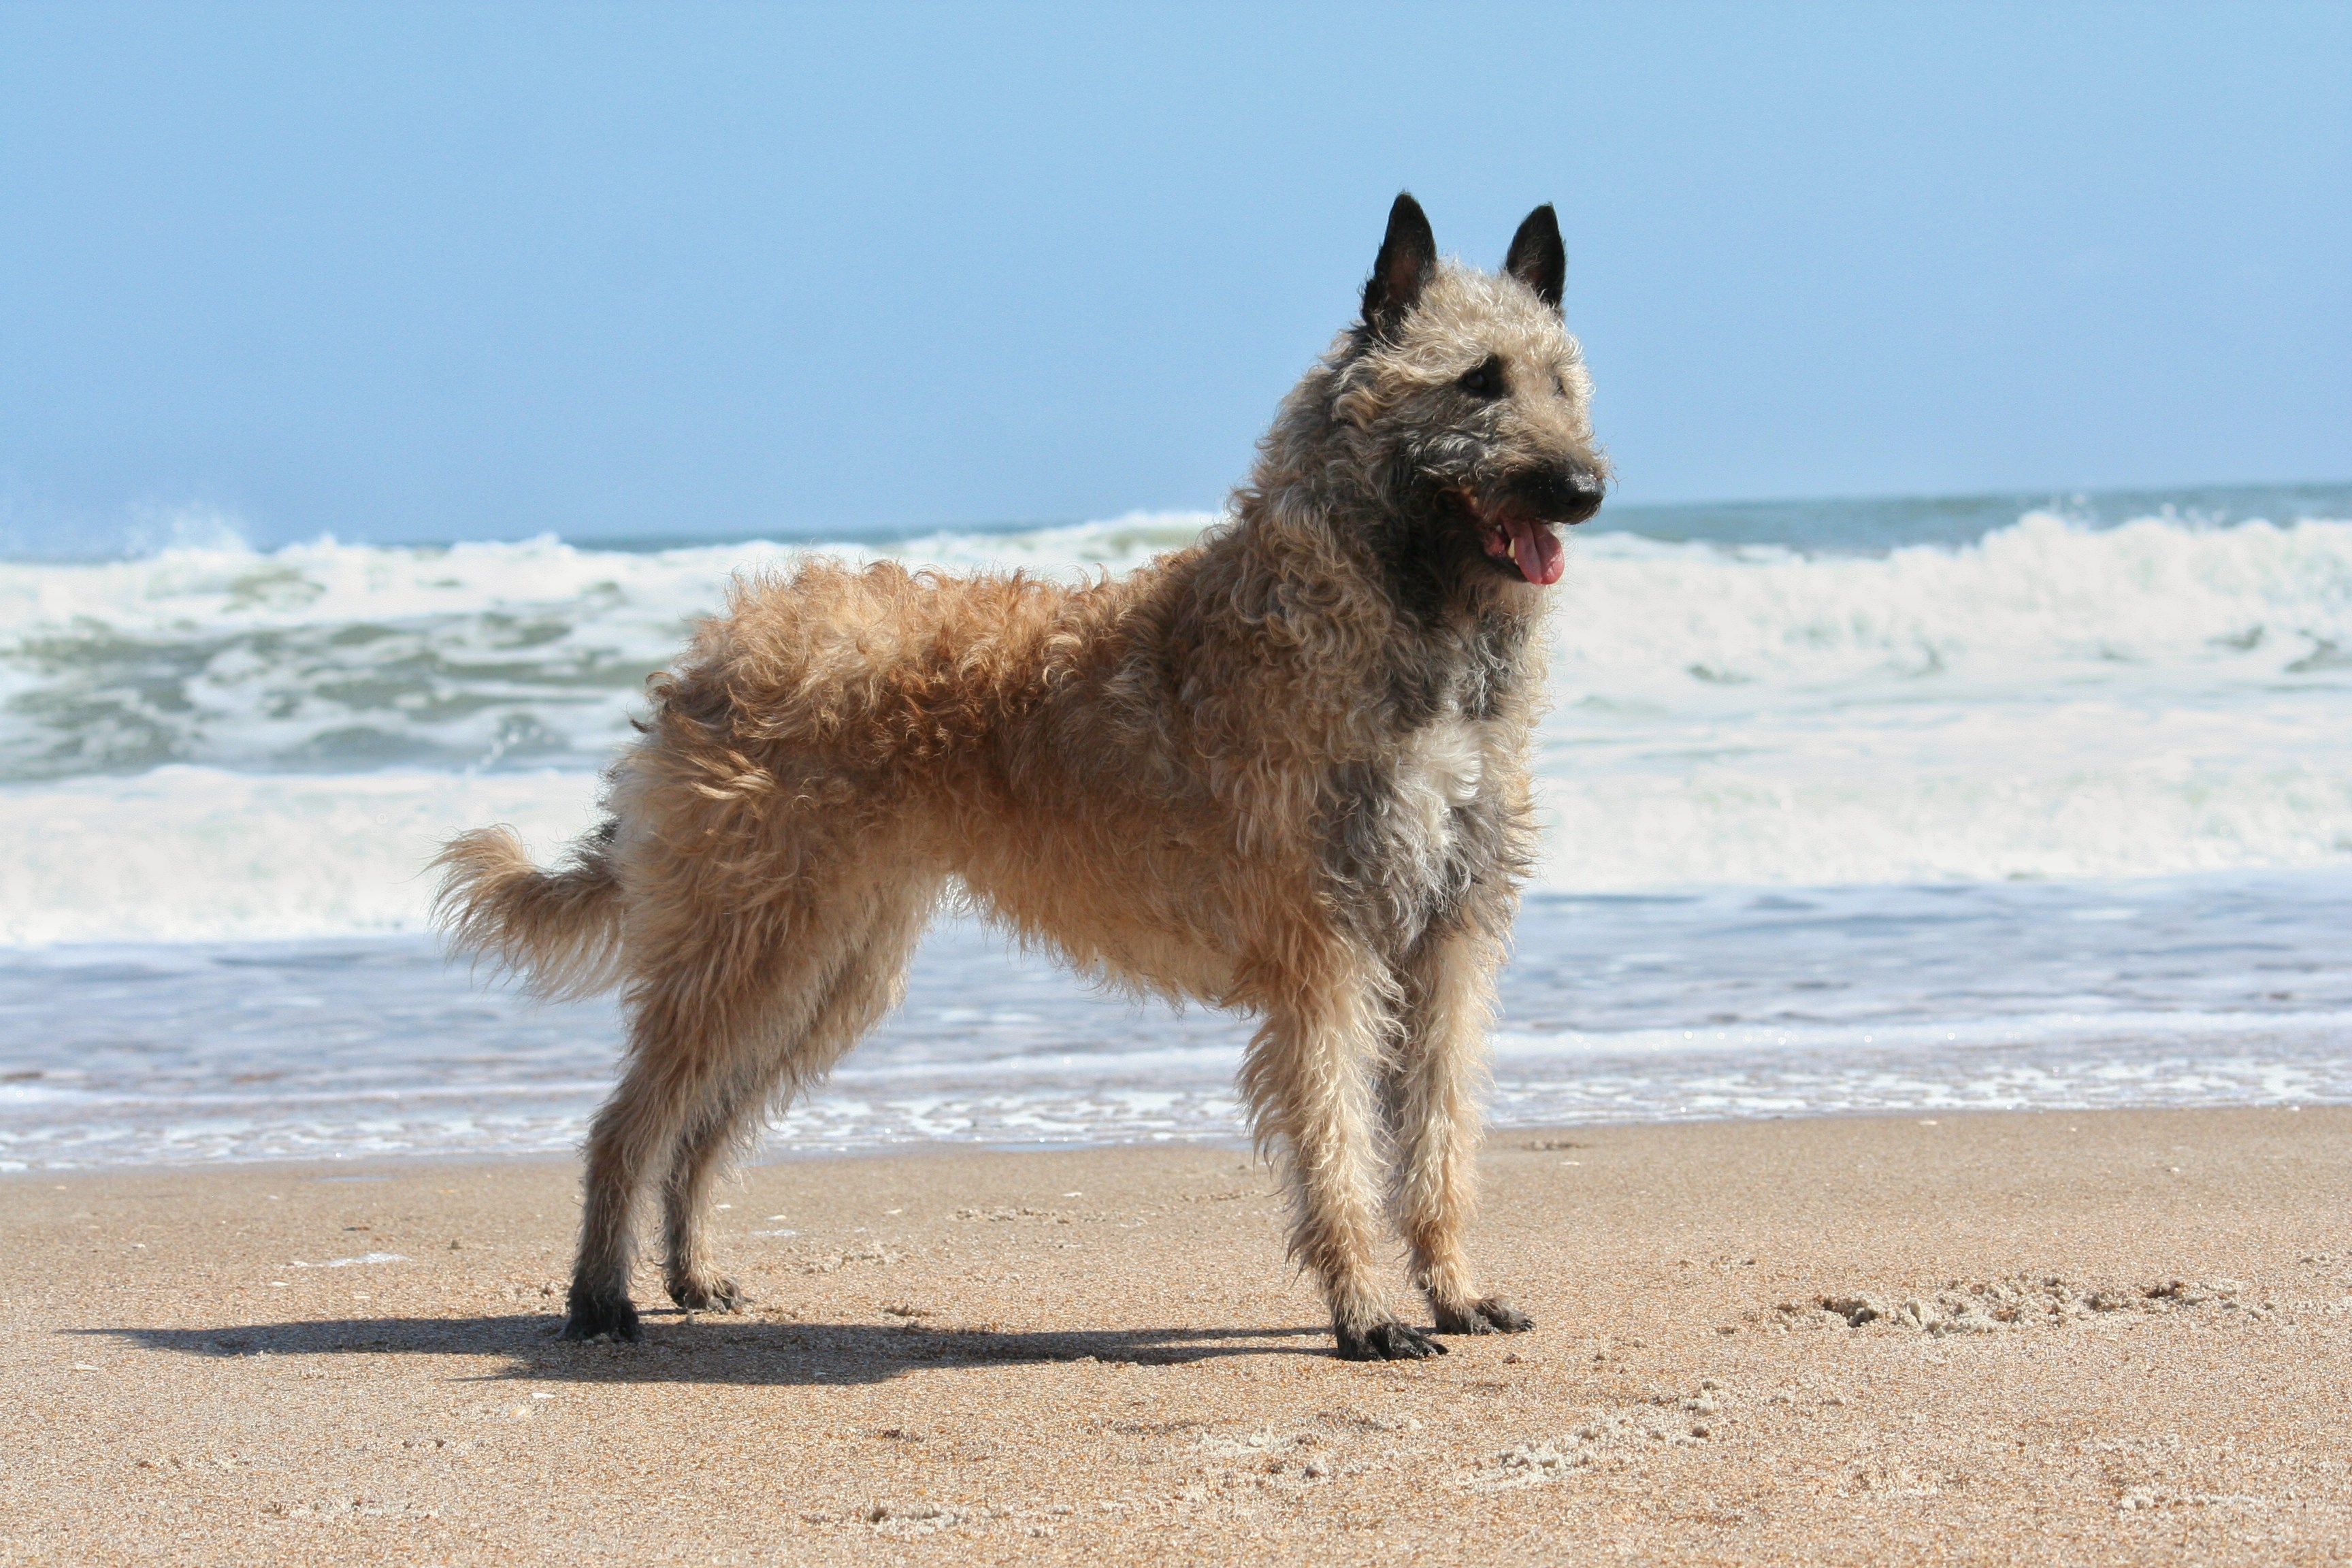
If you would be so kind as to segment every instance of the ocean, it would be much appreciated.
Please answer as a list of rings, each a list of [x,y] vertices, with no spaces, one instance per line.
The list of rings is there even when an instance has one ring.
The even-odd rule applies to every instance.
[[[1551,617],[1551,702],[1536,758],[1546,847],[1504,984],[1491,1104],[1500,1125],[2008,1107],[2322,1103],[2352,1097],[2352,485],[1609,510],[1574,535]],[[1207,514],[1146,514],[1100,522],[885,539],[246,545],[224,534],[115,558],[0,560],[0,1169],[564,1150],[577,1145],[619,1049],[610,1004],[538,1005],[445,960],[427,930],[425,860],[451,832],[504,820],[545,858],[591,820],[598,771],[627,737],[644,683],[738,574],[783,570],[807,552],[1071,574],[1126,568],[1195,536]],[[871,1150],[939,1140],[1013,1146],[1243,1136],[1231,1085],[1246,1022],[1103,997],[967,920],[948,919],[925,944],[905,1005],[820,1092],[776,1116],[770,1152]]]

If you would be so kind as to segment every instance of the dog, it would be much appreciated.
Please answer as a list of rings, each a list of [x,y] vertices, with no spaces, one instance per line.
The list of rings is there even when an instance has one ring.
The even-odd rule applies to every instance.
[[[1225,522],[1124,577],[1074,586],[1017,574],[963,576],[812,561],[785,577],[737,582],[726,615],[704,623],[672,671],[652,678],[641,737],[607,774],[604,823],[543,871],[504,826],[461,835],[442,852],[438,915],[458,946],[513,969],[551,996],[621,989],[630,1024],[625,1066],[588,1140],[583,1221],[563,1336],[640,1338],[630,1287],[641,1196],[658,1190],[667,1294],[687,1310],[737,1310],[742,1294],[716,1267],[702,1223],[712,1183],[767,1110],[816,1082],[899,998],[908,961],[935,907],[953,896],[1108,984],[1255,1015],[1240,1081],[1260,1150],[1279,1161],[1295,1208],[1289,1252],[1321,1284],[1342,1358],[1422,1359],[1445,1347],[1391,1311],[1378,1276],[1384,1220],[1394,1219],[1440,1335],[1526,1331],[1530,1319],[1478,1285],[1465,1253],[1493,987],[1535,844],[1528,772],[1547,590],[1563,575],[1562,530],[1598,510],[1609,473],[1588,421],[1589,375],[1561,313],[1566,257],[1552,207],[1528,216],[1496,275],[1440,258],[1427,217],[1409,194],[1397,197],[1355,321],[1285,399]]]

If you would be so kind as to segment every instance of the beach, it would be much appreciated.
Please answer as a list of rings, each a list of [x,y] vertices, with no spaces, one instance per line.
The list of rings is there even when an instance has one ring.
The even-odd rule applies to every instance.
[[[1461,1340],[1428,1363],[1338,1363],[1313,1291],[1282,1262],[1282,1211],[1267,1172],[1240,1149],[1198,1145],[1000,1152],[945,1150],[756,1163],[719,1194],[722,1254],[754,1300],[740,1317],[650,1312],[641,1347],[557,1342],[577,1178],[569,1160],[346,1162],[18,1173],[0,1183],[0,1279],[12,1351],[1,1373],[0,1563],[963,1562],[2342,1562],[2352,1556],[2352,1109],[2319,1107],[1756,1120],[1496,1132],[1474,1248],[1493,1286],[1534,1314],[1533,1333]]]
[[[1540,7],[223,5],[0,4],[0,1568],[625,1564],[2352,1564],[2352,5],[1944,8]]]

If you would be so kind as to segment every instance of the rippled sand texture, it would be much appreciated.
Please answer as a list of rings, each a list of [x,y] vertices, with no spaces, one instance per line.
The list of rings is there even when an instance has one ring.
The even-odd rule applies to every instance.
[[[1287,1279],[1265,1173],[1214,1149],[920,1155],[761,1166],[723,1196],[725,1249],[758,1303],[744,1318],[652,1317],[646,1347],[571,1346],[551,1340],[573,1213],[572,1167],[552,1162],[16,1176],[0,1184],[0,1286],[13,1330],[0,1383],[11,1438],[0,1465],[0,1562],[677,1562],[1123,1561],[2297,1563],[2352,1558],[2352,1240],[2344,1225],[2352,1110],[2304,1110],[1913,1117],[1598,1128],[1496,1139],[1479,1255],[1540,1326],[1412,1366],[1335,1363],[1310,1292]]]

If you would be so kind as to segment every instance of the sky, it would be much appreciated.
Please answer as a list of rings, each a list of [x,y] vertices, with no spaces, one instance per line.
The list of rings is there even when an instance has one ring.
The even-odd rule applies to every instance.
[[[1421,197],[1444,249],[1491,267],[1531,205],[1556,203],[1570,254],[1568,311],[1596,375],[1595,423],[1619,469],[1618,503],[2352,479],[2352,5],[1040,6],[27,5],[0,0],[0,550],[80,554],[225,519],[253,540],[836,536],[1217,507],[1279,397],[1350,315],[1396,191]]]

